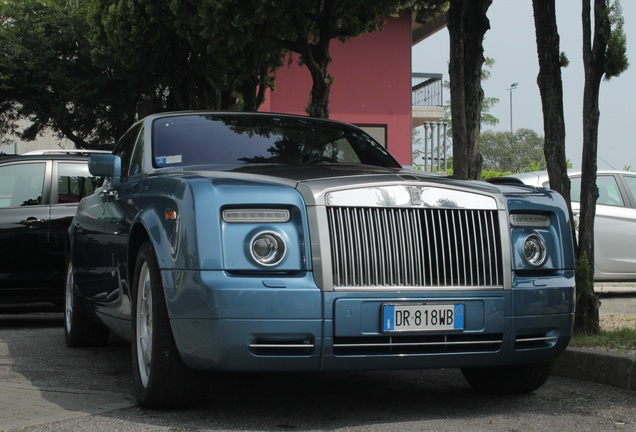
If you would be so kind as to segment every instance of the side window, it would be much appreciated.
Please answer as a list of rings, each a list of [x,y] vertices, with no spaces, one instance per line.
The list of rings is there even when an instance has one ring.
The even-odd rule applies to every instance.
[[[571,186],[570,191],[571,197],[571,201],[576,202],[580,202],[581,182],[581,178],[579,177],[575,177],[570,179],[571,181]]]
[[[58,168],[57,202],[61,204],[66,203],[78,202],[84,197],[93,193],[96,187],[98,179],[90,175],[87,164],[81,163],[59,162]]]
[[[14,207],[40,205],[42,201],[42,194],[44,181],[45,169],[46,164],[42,162],[36,163],[22,163],[0,167],[0,207]]]
[[[134,147],[140,132],[141,126],[138,126],[131,130],[125,135],[121,139],[117,144],[113,152],[121,158],[122,178],[125,179],[131,171],[131,160],[133,156]]]
[[[625,175],[623,178],[627,187],[628,190],[631,195],[633,201],[635,201],[636,199],[636,176]]]
[[[144,139],[143,128],[137,139],[131,159],[130,169],[128,174],[131,176],[141,173],[143,164],[144,146]]]
[[[617,183],[615,177],[606,175],[606,176],[597,176],[597,185],[599,192],[599,196],[597,200],[597,204],[613,206],[624,206],[624,202]]]

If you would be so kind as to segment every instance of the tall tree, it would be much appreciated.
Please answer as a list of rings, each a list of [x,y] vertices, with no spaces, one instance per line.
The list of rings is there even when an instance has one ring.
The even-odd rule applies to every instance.
[[[557,26],[555,0],[533,0],[533,6],[537,49],[539,64],[539,72],[537,81],[541,96],[545,138],[544,151],[550,183],[550,187],[562,195],[568,208],[574,242],[577,242],[577,230],[571,204],[570,182],[567,172],[568,161],[566,157],[565,144],[565,126],[563,106],[563,94],[561,68],[568,66],[568,60],[564,53],[560,52],[560,38]],[[586,315],[598,320],[598,311],[592,312],[592,308],[598,308],[598,303],[594,299],[594,291],[580,286],[577,289],[577,316],[587,310]],[[590,278],[591,270],[585,260],[577,261],[577,277],[583,279]]]
[[[200,38],[207,43],[207,49],[220,58],[232,59],[226,63],[226,81],[231,84],[233,95],[240,98],[239,106],[245,111],[256,111],[265,100],[266,90],[275,88],[275,71],[282,65],[286,50],[277,45],[268,37],[272,29],[267,11],[258,9],[258,2],[241,0],[190,0],[194,3],[202,3],[196,8],[200,22]],[[183,35],[190,35],[191,19],[180,20]],[[189,15],[175,7],[175,13],[180,16],[188,17]],[[174,5],[183,4],[182,0],[172,0]]]
[[[136,71],[144,80],[147,85],[139,89],[144,102],[140,108],[141,116],[155,111],[181,109],[218,108],[221,100],[220,89],[216,80],[208,80],[207,71],[219,71],[218,65],[207,57],[202,57],[192,49],[187,40],[177,34],[177,24],[168,2],[154,2],[146,0],[96,0],[92,2],[90,17],[92,26],[91,40],[94,47],[93,53],[95,61],[104,67],[126,68],[131,71]]]
[[[59,136],[69,139],[79,148],[97,148],[111,144],[128,128],[134,117],[136,87],[140,83],[134,75],[120,74],[117,70],[96,68],[91,61],[85,3],[71,0],[24,0],[0,2],[0,116],[8,129],[15,129],[18,136],[25,140],[32,140],[45,131],[51,130]],[[24,131],[17,128],[15,121],[26,118],[32,122]]]
[[[541,96],[545,137],[544,152],[550,183],[550,187],[562,195],[567,203],[572,218],[570,191],[570,182],[567,172],[567,161],[565,149],[565,126],[563,104],[563,93],[561,73],[561,67],[567,66],[567,60],[564,54],[560,52],[559,36],[556,18],[555,0],[533,0],[533,6],[537,49],[539,64],[539,72],[537,81]]]
[[[493,0],[450,0],[447,25],[450,38],[450,51],[449,72],[450,82],[453,147],[454,176],[464,179],[479,179],[481,175],[481,167],[482,163],[479,149],[480,121],[482,105],[484,94],[481,86],[482,68],[484,61],[483,38],[490,25],[486,13]]]
[[[598,192],[596,184],[598,144],[598,129],[600,118],[599,102],[600,86],[603,77],[607,80],[620,75],[628,66],[626,54],[626,39],[623,29],[622,12],[619,1],[601,0],[593,0],[593,25],[592,16],[591,0],[582,0],[583,54],[585,77],[583,100],[583,136],[581,186],[581,209],[579,223],[578,263],[577,270],[587,267],[587,271],[577,271],[576,281],[577,287],[577,306],[574,327],[575,331],[586,333],[595,333],[599,331],[598,299],[594,292],[593,277],[594,271],[594,222]]]
[[[264,98],[265,88],[273,86],[272,72],[282,64],[283,50],[258,34],[265,28],[265,21],[270,15],[263,15],[252,7],[254,2],[206,0],[173,0],[162,2],[151,0],[93,0],[92,14],[94,53],[100,64],[107,64],[114,61],[117,67],[124,67],[144,77],[151,87],[142,89],[148,111],[202,109],[235,109],[256,110]]]

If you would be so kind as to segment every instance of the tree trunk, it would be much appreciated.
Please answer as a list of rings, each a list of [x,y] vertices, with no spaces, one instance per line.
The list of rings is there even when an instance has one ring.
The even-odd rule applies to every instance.
[[[493,0],[450,0],[450,6],[448,14],[448,28],[450,40],[450,53],[449,70],[451,101],[451,115],[453,126],[453,150],[454,176],[463,179],[479,179],[481,175],[481,157],[479,150],[480,122],[482,103],[484,95],[481,86],[481,74],[484,61],[483,48],[483,38],[490,25],[486,13]]]
[[[565,149],[565,126],[563,108],[563,93],[561,71],[560,44],[560,37],[558,31],[556,17],[555,0],[533,0],[533,7],[538,58],[540,67],[537,82],[541,95],[545,138],[544,147],[544,154],[550,182],[550,187],[562,195],[566,202],[571,222],[573,237],[576,243],[576,230],[571,205],[570,180],[567,174],[567,161]]]
[[[577,270],[587,265],[589,272],[577,271],[577,299],[574,331],[580,333],[598,333],[599,327],[598,297],[594,291],[594,223],[598,193],[596,182],[598,145],[599,105],[600,84],[605,70],[605,54],[608,42],[605,29],[610,28],[607,0],[594,0],[594,38],[592,42],[591,24],[592,26],[590,0],[582,0],[583,48],[583,59],[585,75],[583,102],[583,136],[579,236]]]
[[[333,80],[332,76],[328,72],[328,66],[331,62],[331,58],[329,52],[329,40],[308,47],[309,56],[303,55],[303,61],[308,68],[312,77],[312,85],[310,99],[306,111],[309,116],[320,118],[329,118],[329,100],[331,84]]]
[[[561,194],[565,199],[570,209],[571,216],[570,182],[567,172],[567,162],[565,150],[565,126],[563,108],[563,97],[559,37],[556,19],[555,0],[533,0],[533,4],[537,50],[540,70],[538,76],[537,81],[541,96],[542,104],[545,137],[544,152],[551,188]]]

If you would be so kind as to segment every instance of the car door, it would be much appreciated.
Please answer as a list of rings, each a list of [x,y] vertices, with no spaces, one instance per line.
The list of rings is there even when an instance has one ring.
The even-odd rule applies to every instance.
[[[53,277],[57,280],[63,281],[65,266],[65,246],[68,236],[68,229],[72,219],[76,213],[78,204],[82,198],[92,194],[95,190],[97,179],[90,175],[87,164],[87,160],[57,160],[53,162],[51,197],[51,217],[48,243],[49,249],[49,259],[53,264]]]
[[[636,250],[634,246],[636,242],[636,191],[636,174],[619,173],[614,176],[620,188],[622,201],[619,206],[614,199],[608,202],[603,200],[603,191],[599,183],[599,205],[597,205],[597,215],[595,231],[595,237],[599,237],[597,243],[600,247],[595,254],[597,261],[596,268],[597,280],[636,280]]]
[[[51,284],[52,270],[55,263],[48,261],[48,247],[50,219],[50,212],[48,187],[51,182],[44,179],[50,177],[51,163],[44,161],[18,161],[0,165],[0,278],[2,290],[17,290],[16,295],[21,298],[26,298],[31,294],[23,289],[36,290],[40,288],[49,288]]]
[[[636,210],[633,205],[633,200],[629,195],[619,174],[599,174],[596,181],[599,192],[596,209],[595,226],[595,280],[636,280],[636,257],[633,246],[636,242]],[[580,177],[572,177],[572,199],[578,201],[573,203],[573,210],[578,223],[580,184]]]
[[[130,315],[130,304],[126,283],[121,283],[122,279],[127,279],[126,266],[121,263],[126,263],[128,233],[131,218],[124,213],[126,198],[126,181],[131,154],[140,129],[136,129],[126,135],[118,145],[120,150],[117,154],[121,157],[123,173],[120,184],[114,185],[109,178],[97,189],[96,193],[83,200],[79,207],[72,229],[75,250],[73,256],[75,261],[76,279],[81,296],[91,301],[96,309],[112,317],[128,319]]]

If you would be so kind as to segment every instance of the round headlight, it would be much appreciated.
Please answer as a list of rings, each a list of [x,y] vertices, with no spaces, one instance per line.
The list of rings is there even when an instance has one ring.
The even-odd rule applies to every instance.
[[[526,260],[530,265],[538,267],[544,264],[546,260],[547,256],[547,247],[545,241],[542,236],[535,234],[531,234],[525,238],[523,245],[523,253]]]
[[[250,244],[250,250],[252,258],[260,265],[269,266],[273,266],[279,264],[283,259],[286,253],[286,246],[284,241],[280,235],[274,232],[262,232],[253,237]]]

